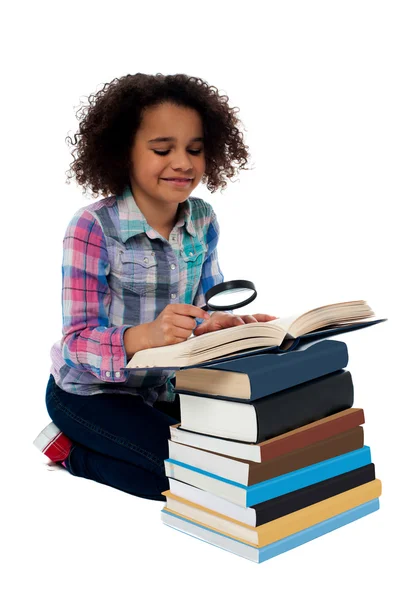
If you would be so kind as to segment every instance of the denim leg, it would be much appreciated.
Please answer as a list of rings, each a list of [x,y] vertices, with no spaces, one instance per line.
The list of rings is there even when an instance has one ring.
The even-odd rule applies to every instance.
[[[65,392],[55,384],[54,378],[50,376],[46,393],[47,409],[52,421],[75,443],[66,466],[72,474],[94,480],[142,497],[164,500],[160,493],[169,488],[164,469],[164,461],[168,456],[169,427],[179,420],[146,404],[141,397],[124,394],[99,394],[84,396]]]
[[[143,498],[165,502],[165,497],[160,494],[169,489],[169,483],[165,474],[159,475],[146,469],[127,462],[104,455],[77,444],[72,447],[71,453],[66,461],[66,468],[73,475],[89,479],[120,490],[133,495]]]

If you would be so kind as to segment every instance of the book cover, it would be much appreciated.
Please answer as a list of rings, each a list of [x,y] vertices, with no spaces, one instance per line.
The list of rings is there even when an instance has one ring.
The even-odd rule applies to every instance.
[[[206,395],[229,399],[235,398],[251,401],[326,375],[345,368],[348,363],[348,352],[346,344],[342,341],[330,340],[324,340],[289,353],[281,354],[266,353],[237,358],[232,358],[215,363],[205,363],[199,367],[186,367],[176,372],[176,380],[175,389],[177,393],[189,393],[195,395]]]

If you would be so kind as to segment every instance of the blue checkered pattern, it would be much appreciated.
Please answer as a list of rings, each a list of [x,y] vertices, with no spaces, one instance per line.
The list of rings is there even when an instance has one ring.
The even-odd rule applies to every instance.
[[[211,205],[199,198],[190,197],[179,206],[178,219],[167,241],[149,225],[136,204],[129,185],[121,195],[105,198],[78,210],[69,223],[63,241],[62,288],[62,306],[63,318],[62,339],[56,342],[51,349],[52,366],[51,371],[58,386],[70,393],[89,395],[107,392],[141,394],[149,404],[156,400],[173,400],[173,387],[170,381],[175,375],[174,371],[162,369],[158,371],[126,370],[127,358],[123,343],[123,332],[129,327],[153,321],[169,303],[187,303],[202,307],[205,303],[205,291],[224,280],[219,266],[216,249],[219,236],[219,226]]]

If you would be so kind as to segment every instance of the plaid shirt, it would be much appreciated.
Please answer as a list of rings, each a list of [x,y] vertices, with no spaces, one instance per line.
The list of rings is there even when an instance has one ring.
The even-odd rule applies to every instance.
[[[51,371],[58,386],[70,393],[85,395],[101,393],[122,393],[139,394],[151,405],[156,399],[173,401],[174,394],[172,381],[176,372],[167,369],[151,370],[128,370],[124,368],[128,362],[123,342],[123,334],[127,328],[154,320],[169,303],[187,303],[202,307],[205,303],[205,293],[210,287],[223,281],[223,275],[219,267],[216,248],[219,236],[219,228],[215,214],[210,204],[198,198],[190,197],[179,206],[178,219],[167,241],[149,225],[136,204],[129,185],[120,196],[109,196],[78,210],[68,225],[63,242],[62,287],[62,312],[63,318],[62,339],[55,343],[51,350]]]

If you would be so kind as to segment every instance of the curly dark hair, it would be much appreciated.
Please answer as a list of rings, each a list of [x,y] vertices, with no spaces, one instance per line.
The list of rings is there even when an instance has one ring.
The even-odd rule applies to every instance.
[[[224,189],[227,184],[224,177],[232,178],[239,169],[249,170],[245,166],[249,158],[248,147],[243,142],[243,136],[237,126],[241,123],[235,115],[240,109],[228,107],[228,96],[220,96],[217,88],[208,85],[204,80],[184,74],[165,75],[158,73],[154,75],[138,73],[133,75],[129,74],[106,83],[100,91],[88,97],[88,105],[81,106],[76,114],[79,121],[79,130],[74,136],[74,143],[69,135],[66,139],[76,148],[71,153],[74,159],[67,174],[67,184],[74,175],[78,184],[83,186],[85,193],[87,188],[91,189],[96,199],[100,191],[104,195],[120,195],[125,187],[129,183],[130,151],[145,108],[169,101],[177,105],[196,109],[202,120],[204,135],[205,172],[201,181],[213,193],[219,188]]]

